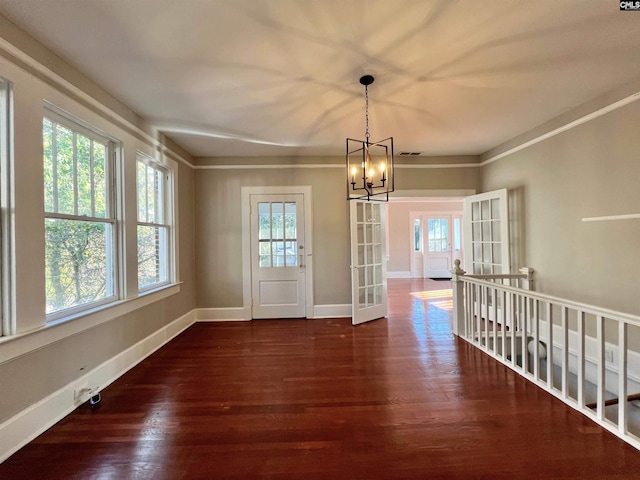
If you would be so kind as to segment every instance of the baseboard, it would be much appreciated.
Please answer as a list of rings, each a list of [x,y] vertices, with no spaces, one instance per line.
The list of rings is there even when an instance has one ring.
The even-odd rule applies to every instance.
[[[228,308],[202,308],[196,309],[196,321],[201,322],[215,322],[238,321],[247,321],[251,320],[251,307],[230,307]],[[313,315],[307,318],[342,318],[351,316],[351,304],[338,304],[336,305],[316,305],[312,307]]]
[[[328,304],[330,305],[314,305],[314,314],[312,318],[316,319],[329,318],[338,318],[351,317],[352,311],[351,304],[338,304],[334,305]]]
[[[84,375],[22,411],[13,417],[0,424],[0,463],[66,416],[87,400],[89,395],[100,391],[168,342],[191,325],[196,321],[196,311],[193,310],[179,318],[100,365]],[[86,393],[77,396],[76,392],[82,390]]]
[[[585,336],[585,380],[597,385],[598,343],[596,338]],[[619,349],[616,344],[605,342],[605,350],[611,352],[612,361],[606,361],[605,365],[607,372],[605,384],[606,390],[617,395],[618,389],[618,367]],[[634,393],[640,390],[640,353],[628,350],[627,367],[627,375],[628,381],[627,390]],[[569,372],[576,374],[578,369],[578,350],[572,346],[578,346],[578,335],[576,331],[568,330],[569,352]],[[562,346],[558,339],[562,338],[562,328],[558,325],[553,326],[554,349],[553,353],[554,365],[561,366]],[[540,320],[541,333],[547,330],[546,321]],[[546,336],[541,335],[541,341],[547,343]]]
[[[412,278],[411,272],[409,271],[387,271],[387,278]]]
[[[196,321],[201,322],[230,321],[246,321],[251,320],[251,307],[230,307],[228,308],[200,308],[196,309]]]

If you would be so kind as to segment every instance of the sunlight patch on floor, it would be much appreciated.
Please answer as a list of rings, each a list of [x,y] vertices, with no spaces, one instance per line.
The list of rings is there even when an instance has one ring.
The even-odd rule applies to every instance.
[[[452,298],[452,289],[444,289],[442,290],[425,291],[415,292],[410,292],[411,295],[418,298],[422,300],[428,300],[448,298]]]
[[[450,300],[446,300],[429,302],[429,305],[438,308],[449,311],[453,311],[453,299],[448,299]]]

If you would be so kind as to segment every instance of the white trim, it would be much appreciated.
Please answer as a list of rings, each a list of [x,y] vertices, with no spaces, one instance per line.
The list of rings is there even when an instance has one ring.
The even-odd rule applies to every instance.
[[[95,309],[93,313],[83,312],[73,319],[66,318],[57,322],[50,322],[34,330],[10,336],[0,338],[0,365],[12,359],[84,331],[155,302],[180,292],[180,284],[174,284],[133,298],[117,302]]]
[[[397,279],[412,278],[411,271],[387,271],[387,278],[395,278]],[[413,243],[412,246],[413,248]]]
[[[399,169],[438,169],[461,168],[479,168],[483,165],[480,163],[461,163],[459,164],[394,164],[394,168]]]
[[[240,169],[238,170],[249,169],[315,169],[338,168],[345,168],[345,164],[239,164],[235,165],[228,164],[224,165],[198,165],[193,168],[197,170],[233,170]]]
[[[478,165],[483,167],[495,161],[524,149],[576,127],[620,108],[640,99],[640,92],[637,92],[622,99],[581,117],[568,123],[516,146],[488,158]]]
[[[201,308],[195,309],[197,322],[216,322],[239,321],[251,321],[251,308],[237,307],[228,307],[226,308]],[[313,315],[306,317],[309,319],[335,318],[351,317],[351,304],[329,304],[327,305],[313,305]]]
[[[306,287],[305,296],[305,316],[312,319],[314,306],[313,269],[313,241],[312,190],[311,186],[284,186],[280,187],[264,186],[253,187],[247,186],[241,186],[242,230],[242,260],[243,282],[243,308],[252,310],[252,287],[251,254],[250,215],[250,206],[251,195],[270,194],[302,194],[304,199],[305,243],[306,258],[305,265],[305,283]]]
[[[87,105],[95,109],[107,120],[112,122],[121,128],[134,132],[141,137],[148,144],[156,148],[162,153],[176,159],[190,168],[195,167],[190,162],[145,131],[118,114],[91,96],[87,93],[45,66],[3,38],[0,38],[0,49],[22,62],[53,83],[55,87],[62,93],[65,89],[70,92]],[[30,73],[11,60],[6,59],[18,68],[29,74]],[[123,105],[130,110],[129,106]]]
[[[421,202],[444,202],[448,201],[455,202],[461,201],[465,197],[476,194],[476,189],[457,189],[443,190],[417,189],[415,190],[396,190],[390,194],[390,202],[402,201]]]
[[[251,320],[251,308],[239,307],[231,307],[227,308],[200,308],[196,309],[196,317],[198,322],[227,321],[247,321]]]
[[[620,215],[605,216],[597,217],[589,217],[581,218],[582,222],[589,222],[610,221],[621,220],[636,219],[640,219],[640,214],[624,214]]]
[[[0,425],[0,463],[5,460],[14,453],[70,413],[87,399],[90,395],[98,392],[110,384],[168,342],[195,322],[195,310],[192,310],[133,345],[89,372],[20,412]]]
[[[255,169],[315,169],[340,168],[344,169],[345,165],[341,163],[339,164],[301,164],[235,164],[213,165],[197,165],[193,167],[196,170],[232,170]],[[478,168],[482,165],[479,163],[466,163],[464,164],[396,164],[393,168],[410,169],[426,169],[459,168]]]
[[[329,304],[325,305],[314,305],[314,313],[312,318],[316,319],[333,318],[350,318],[352,313],[352,308],[351,304]]]

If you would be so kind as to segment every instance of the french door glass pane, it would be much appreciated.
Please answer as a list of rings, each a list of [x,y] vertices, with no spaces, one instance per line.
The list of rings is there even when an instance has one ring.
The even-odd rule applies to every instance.
[[[356,209],[357,224],[356,228],[357,242],[357,261],[358,271],[357,275],[359,288],[358,293],[359,308],[367,308],[381,304],[382,300],[382,250],[381,209],[380,205],[368,204],[357,204]]]

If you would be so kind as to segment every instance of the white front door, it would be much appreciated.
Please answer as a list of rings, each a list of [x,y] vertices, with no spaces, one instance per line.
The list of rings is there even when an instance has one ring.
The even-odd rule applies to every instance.
[[[424,277],[429,278],[451,278],[452,260],[452,219],[451,215],[439,215],[435,216],[423,216],[423,239]]]
[[[350,200],[350,209],[351,255],[352,277],[352,321],[354,325],[387,316],[386,248],[385,239],[385,204],[373,202]]]
[[[304,198],[302,194],[251,194],[251,259],[252,281],[252,318],[305,318],[305,261],[306,257],[304,247]]]

